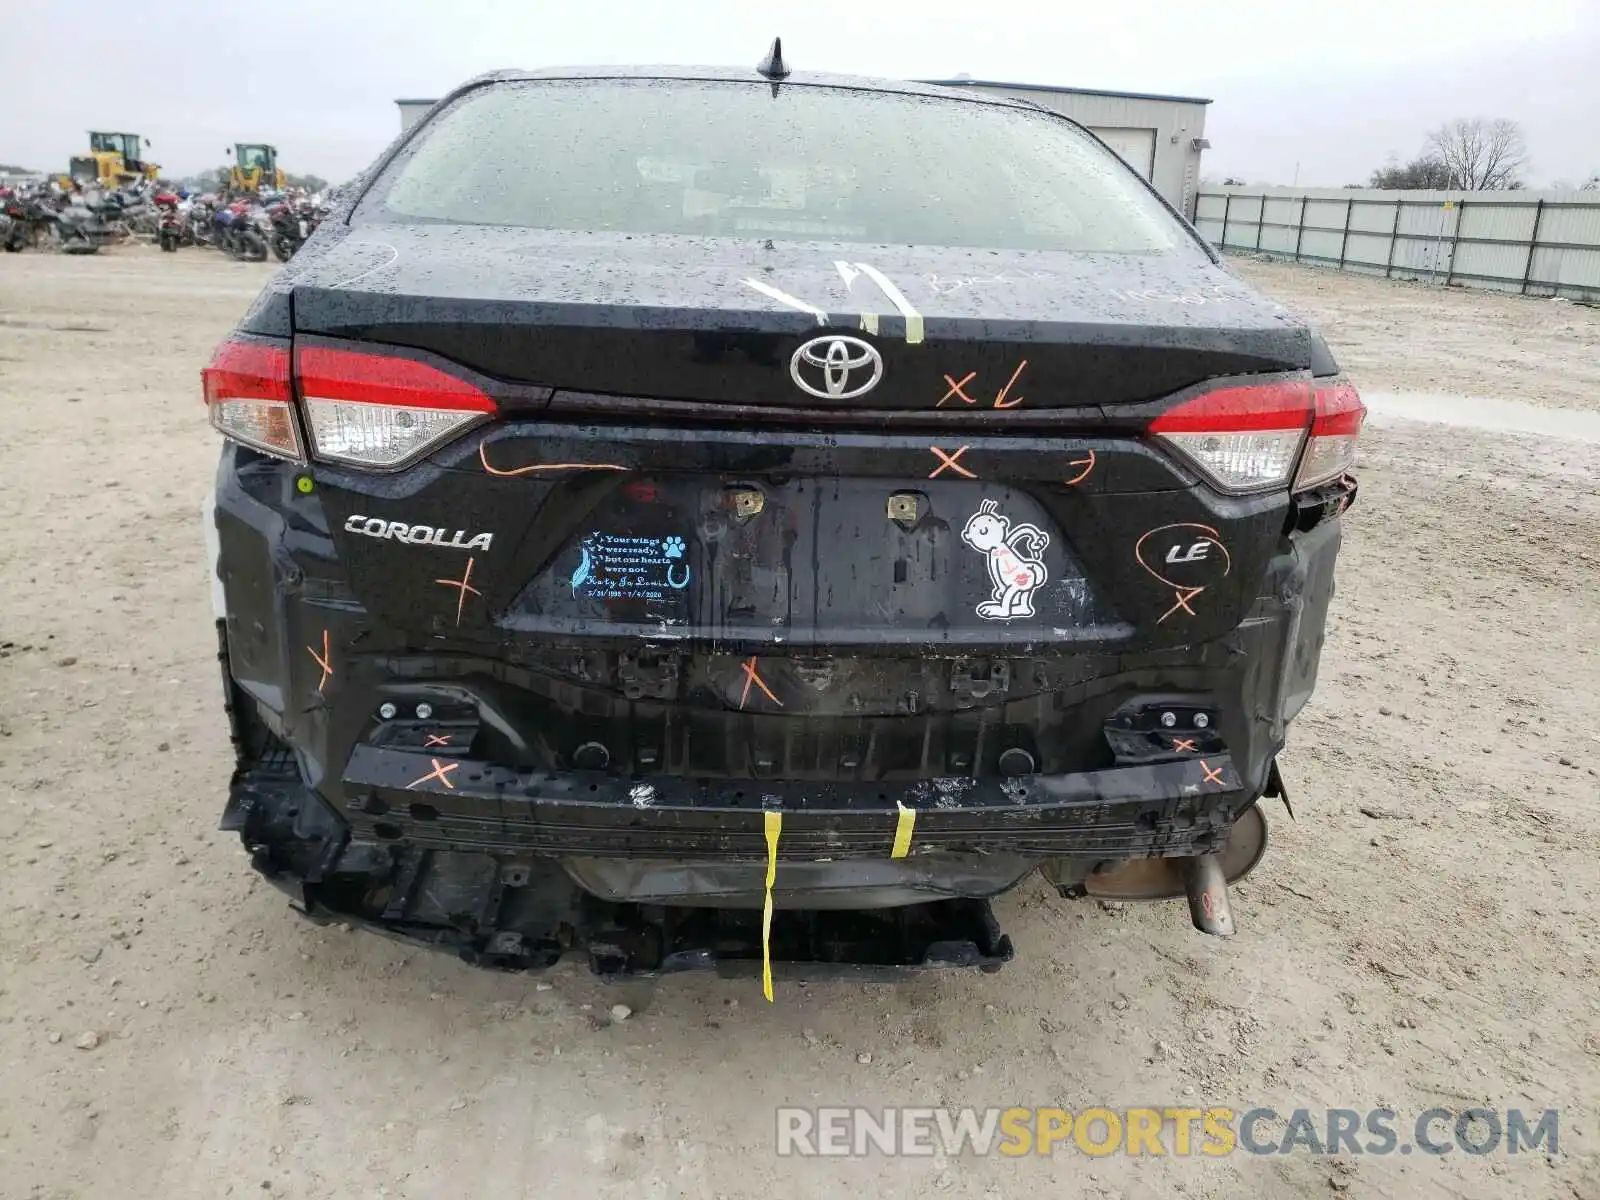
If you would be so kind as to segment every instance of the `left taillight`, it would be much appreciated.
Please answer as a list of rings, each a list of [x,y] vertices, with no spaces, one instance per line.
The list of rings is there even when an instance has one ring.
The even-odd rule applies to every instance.
[[[304,453],[290,387],[290,356],[287,347],[266,342],[232,339],[221,344],[202,373],[204,399],[212,425],[229,438],[263,453],[295,461],[304,461]]]
[[[262,452],[301,462],[311,458],[383,471],[402,468],[496,414],[494,400],[470,382],[415,358],[314,344],[297,346],[292,357],[287,345],[235,337],[222,344],[201,374],[211,423],[227,437]],[[300,435],[302,416],[307,436]]]
[[[309,429],[312,453],[318,459],[382,470],[401,468],[481,422],[491,419],[497,411],[493,399],[472,384],[418,359],[311,344],[296,347],[295,375]]]

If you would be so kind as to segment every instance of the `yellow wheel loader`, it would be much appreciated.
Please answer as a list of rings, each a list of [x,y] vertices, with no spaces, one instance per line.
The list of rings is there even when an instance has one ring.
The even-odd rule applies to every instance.
[[[78,184],[97,183],[109,189],[133,179],[156,180],[160,166],[141,157],[141,146],[149,146],[149,140],[133,133],[90,131],[90,149],[87,155],[72,157],[69,166],[69,176]]]
[[[274,146],[263,144],[240,144],[234,146],[234,164],[230,170],[229,185],[231,191],[259,191],[263,186],[282,191],[286,185],[286,175],[277,165],[277,153]]]

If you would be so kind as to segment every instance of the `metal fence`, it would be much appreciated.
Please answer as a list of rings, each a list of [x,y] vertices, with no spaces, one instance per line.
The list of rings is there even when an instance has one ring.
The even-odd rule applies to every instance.
[[[1600,194],[1573,192],[1540,195],[1517,192],[1405,192],[1352,189],[1309,191],[1258,189],[1201,190],[1197,201],[1196,227],[1215,247],[1242,250],[1363,273],[1528,294],[1600,301]]]

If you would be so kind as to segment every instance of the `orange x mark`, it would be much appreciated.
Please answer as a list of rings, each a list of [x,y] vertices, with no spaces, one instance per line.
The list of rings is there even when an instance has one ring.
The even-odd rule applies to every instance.
[[[948,390],[935,407],[942,407],[951,397],[958,397],[970,406],[976,400],[964,391],[965,386],[976,378],[977,372],[973,371],[967,373],[959,382],[953,379],[949,374],[945,374],[943,377],[948,386]]]
[[[1196,615],[1193,609],[1189,606],[1189,602],[1204,591],[1204,587],[1196,587],[1192,588],[1177,588],[1175,594],[1178,601],[1158,619],[1158,624],[1164,622],[1167,618],[1180,610],[1192,616]]]
[[[308,645],[306,648],[320,668],[322,673],[317,688],[318,693],[322,694],[325,683],[335,674],[330,664],[331,658],[329,646],[329,631],[325,628],[322,635],[322,654],[319,656],[314,648]]]
[[[422,777],[407,785],[407,789],[414,789],[434,779],[438,779],[447,788],[453,790],[455,786],[448,777],[449,773],[459,768],[460,764],[455,762],[442,763],[437,757],[430,760],[434,769],[431,773]]]
[[[440,746],[449,745],[451,741],[451,735],[446,735],[428,734],[425,743],[425,748]]]
[[[1199,764],[1205,773],[1201,784],[1214,783],[1220,788],[1226,786],[1223,782],[1221,776],[1222,768],[1211,768],[1203,759]]]
[[[1192,739],[1184,739],[1174,738],[1172,742],[1172,749],[1176,751],[1196,752],[1196,742]]]
[[[464,608],[465,597],[468,593],[481,596],[481,592],[469,584],[475,559],[469,557],[462,580],[436,579],[434,583],[459,589],[457,614],[455,624],[459,626]]]
[[[739,708],[744,709],[749,696],[752,684],[760,688],[774,704],[783,707],[782,703],[761,678],[757,669],[757,658],[753,655],[749,660],[741,665],[746,677],[740,701]]]
[[[971,479],[977,479],[975,474],[958,463],[959,458],[971,447],[963,446],[953,453],[947,453],[938,447],[929,447],[930,451],[942,461],[929,475],[929,479],[935,478],[948,468],[965,477]]]

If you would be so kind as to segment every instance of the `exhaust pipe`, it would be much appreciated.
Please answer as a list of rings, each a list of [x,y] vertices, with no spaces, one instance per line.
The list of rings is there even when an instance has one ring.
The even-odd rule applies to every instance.
[[[1185,867],[1185,888],[1192,922],[1199,931],[1214,936],[1231,936],[1236,932],[1227,891],[1228,881],[1225,875],[1221,855],[1212,853],[1183,860]]]
[[[1108,901],[1158,900],[1186,897],[1194,927],[1206,934],[1229,937],[1236,931],[1228,895],[1228,885],[1245,877],[1264,856],[1268,834],[1266,820],[1258,805],[1252,805],[1235,821],[1221,850],[1200,856],[1139,858],[1106,864],[1086,872],[1083,860],[1057,859],[1043,864],[1044,873],[1064,896],[1089,896]]]

